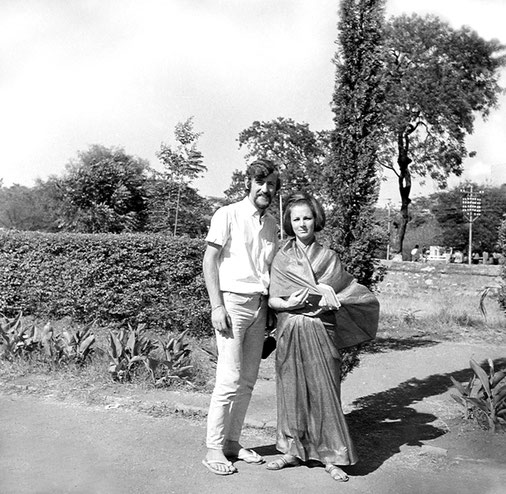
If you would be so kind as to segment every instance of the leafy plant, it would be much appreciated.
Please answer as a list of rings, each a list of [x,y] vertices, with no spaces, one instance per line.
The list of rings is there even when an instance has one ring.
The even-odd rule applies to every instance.
[[[485,304],[485,300],[489,297],[494,297],[500,301],[505,299],[506,295],[506,285],[502,284],[491,285],[485,287],[480,291],[479,307],[480,311],[486,320],[487,316],[487,313]],[[504,310],[504,306],[501,308]]]
[[[12,318],[3,317],[0,321],[0,344],[2,357],[8,360],[12,360],[18,357],[28,359],[39,359],[54,365],[72,362],[82,365],[90,357],[94,350],[93,345],[95,337],[91,330],[91,325],[83,329],[73,332],[65,329],[61,334],[55,334],[52,324],[48,322],[41,328],[33,324],[26,324],[21,313]]]
[[[112,361],[109,370],[114,380],[122,382],[129,381],[133,378],[133,372],[139,364],[143,364],[146,369],[150,374],[155,384],[159,385],[168,383],[172,380],[181,378],[193,367],[189,364],[191,351],[188,344],[184,342],[185,332],[176,337],[169,337],[165,340],[159,338],[156,343],[145,335],[145,325],[140,325],[134,330],[129,324],[128,328],[110,332],[110,338],[109,354]],[[151,354],[155,350],[159,350],[158,355]]]
[[[411,309],[407,308],[409,309],[401,309],[402,317],[402,321],[408,325],[413,325],[416,321],[416,314],[422,310],[416,309]]]
[[[188,343],[184,342],[187,330],[176,337],[167,337],[166,341],[159,339],[159,349],[162,355],[161,359],[157,361],[157,368],[160,364],[165,369],[163,373],[157,380],[155,376],[156,367],[151,371],[153,378],[157,384],[167,383],[175,379],[180,379],[187,374],[189,370],[193,367],[190,363],[190,358],[191,350]]]
[[[127,329],[123,328],[118,331],[111,331],[109,334],[109,355],[112,361],[110,365],[109,370],[113,379],[121,382],[130,381],[132,376],[132,372],[139,363],[144,363],[149,370],[149,354],[156,347],[150,338],[145,335],[145,325],[140,323],[135,330],[128,324]]]
[[[470,365],[475,374],[467,386],[464,386],[452,377],[450,378],[461,395],[451,395],[457,402],[465,407],[466,411],[466,418],[471,418],[477,410],[486,416],[489,429],[495,432],[502,431],[506,431],[506,370],[495,371],[493,361],[488,359],[489,366],[488,373],[475,361],[471,358]]]
[[[20,312],[17,316],[10,318],[3,316],[0,322],[0,343],[2,351],[1,356],[8,360],[12,360],[13,358],[33,349],[33,337],[34,331],[33,327],[27,327],[23,325],[22,313]]]
[[[63,331],[61,340],[63,353],[66,359],[70,361],[73,361],[79,365],[83,364],[90,359],[94,351],[95,336],[92,331],[92,325],[88,325],[83,329],[79,329],[74,332],[68,331]]]

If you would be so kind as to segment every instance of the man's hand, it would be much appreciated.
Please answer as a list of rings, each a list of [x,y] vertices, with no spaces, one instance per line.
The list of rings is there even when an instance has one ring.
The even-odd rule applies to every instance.
[[[219,332],[222,336],[227,337],[232,337],[232,323],[229,315],[224,306],[220,305],[212,311],[212,325],[215,330]]]

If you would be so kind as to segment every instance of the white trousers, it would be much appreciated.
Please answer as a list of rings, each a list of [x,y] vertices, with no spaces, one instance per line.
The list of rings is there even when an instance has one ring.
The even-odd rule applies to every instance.
[[[211,398],[207,422],[207,434],[206,443],[208,449],[222,449],[225,441],[238,441],[252,393],[258,374],[265,333],[267,310],[267,297],[258,294],[248,295],[224,292],[224,305],[232,321],[233,337],[225,337],[216,331],[218,357],[215,387]]]

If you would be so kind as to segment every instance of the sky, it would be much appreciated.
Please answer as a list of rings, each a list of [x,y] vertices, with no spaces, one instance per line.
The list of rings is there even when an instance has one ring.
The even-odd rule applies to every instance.
[[[174,144],[173,130],[176,124],[193,116],[195,130],[203,133],[199,141],[208,171],[193,184],[204,196],[221,196],[230,183],[232,171],[245,168],[244,151],[239,149],[237,139],[240,132],[257,120],[271,120],[281,116],[307,123],[313,131],[332,128],[331,102],[335,73],[332,59],[336,50],[339,0],[0,0],[0,176],[5,187],[15,183],[31,186],[36,179],[64,173],[66,163],[93,144],[121,147],[128,153],[148,160],[153,167],[160,169],[156,154],[162,142]],[[434,14],[457,28],[467,24],[486,39],[496,38],[506,45],[506,0],[387,0],[387,16],[405,13]],[[506,183],[506,97],[501,95],[499,108],[485,122],[477,118],[474,134],[468,138],[468,148],[477,152],[476,158],[466,160],[464,176],[450,181],[452,187],[467,179],[492,186]],[[399,200],[394,176],[381,186],[380,203]],[[414,197],[436,191],[434,184],[417,182],[411,191]],[[506,69],[500,83],[506,87]]]

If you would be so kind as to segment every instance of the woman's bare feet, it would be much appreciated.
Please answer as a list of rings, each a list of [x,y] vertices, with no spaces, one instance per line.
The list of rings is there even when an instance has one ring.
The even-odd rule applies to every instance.
[[[297,457],[290,455],[286,454],[270,462],[265,467],[270,470],[279,470],[284,468],[297,466],[301,463]]]
[[[329,473],[334,480],[341,482],[347,482],[349,479],[348,475],[339,467],[335,465],[331,464],[327,464],[325,467],[325,471]]]
[[[233,460],[240,460],[252,464],[261,464],[265,461],[262,456],[261,456],[253,450],[244,448],[239,442],[226,440],[223,448],[223,452],[224,456]]]

